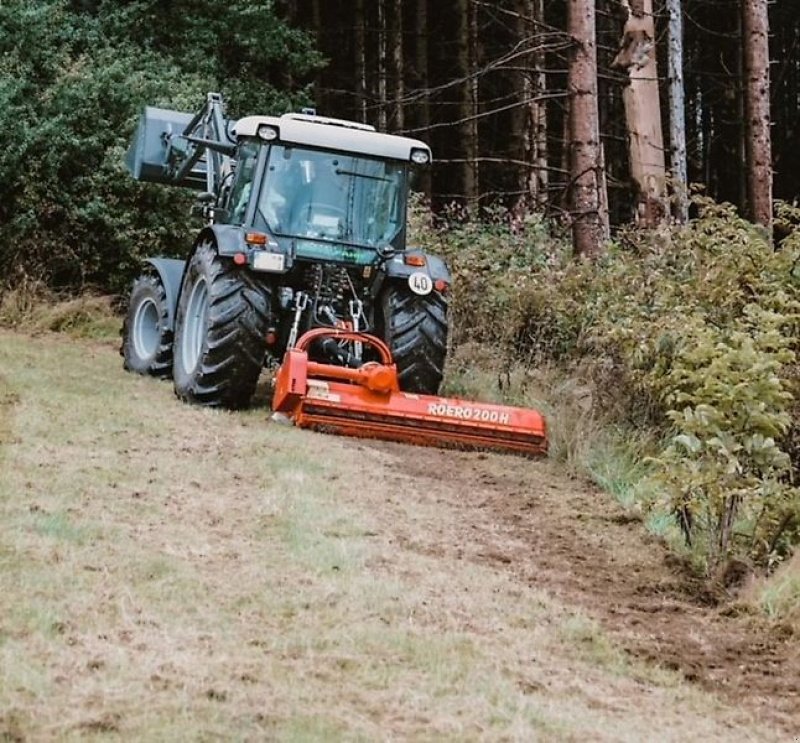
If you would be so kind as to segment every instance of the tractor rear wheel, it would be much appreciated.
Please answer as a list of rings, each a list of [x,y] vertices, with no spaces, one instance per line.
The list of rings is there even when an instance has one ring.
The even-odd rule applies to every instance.
[[[183,400],[208,406],[235,409],[246,406],[252,397],[265,358],[270,306],[270,291],[255,280],[247,270],[238,267],[230,260],[220,257],[212,243],[204,242],[199,245],[186,268],[176,315],[175,354],[173,373],[175,392]]]
[[[151,274],[144,274],[135,280],[130,294],[128,311],[123,323],[121,352],[124,359],[124,368],[135,373],[160,377],[168,376],[172,367],[173,351],[173,334],[168,321],[168,309],[165,289],[159,276]]]
[[[382,303],[382,336],[389,346],[397,368],[400,388],[404,391],[425,394],[437,395],[442,379],[447,348],[448,325],[447,320],[447,299],[436,291],[421,296],[414,293],[404,285],[389,285],[384,292]]]

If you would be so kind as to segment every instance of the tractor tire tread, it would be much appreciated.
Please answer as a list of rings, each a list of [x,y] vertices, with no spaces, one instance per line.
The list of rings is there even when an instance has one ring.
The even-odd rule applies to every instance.
[[[384,295],[383,304],[384,337],[389,345],[397,368],[400,387],[404,391],[423,394],[437,394],[443,375],[447,346],[448,325],[447,320],[447,299],[437,292],[422,296],[413,293],[403,287],[389,286]]]
[[[171,374],[173,362],[173,330],[168,327],[168,309],[166,291],[159,276],[151,272],[145,272],[134,280],[129,297],[129,307],[123,320],[121,331],[122,341],[119,354],[123,357],[123,368],[131,372],[161,378],[168,378]],[[159,312],[162,328],[157,351],[153,359],[146,366],[141,360],[136,358],[131,335],[132,308],[142,293],[148,294],[155,302]]]
[[[207,406],[237,409],[248,405],[253,394],[263,365],[266,351],[265,335],[270,315],[270,295],[268,289],[257,281],[248,271],[219,256],[213,244],[207,242],[199,245],[193,259],[204,264],[209,295],[207,332],[198,365],[189,384],[183,385],[176,380],[176,394],[182,399]]]

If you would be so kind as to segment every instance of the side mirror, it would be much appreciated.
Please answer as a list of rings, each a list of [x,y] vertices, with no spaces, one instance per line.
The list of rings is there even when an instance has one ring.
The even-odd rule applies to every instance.
[[[213,203],[216,199],[215,194],[208,192],[202,192],[196,196],[196,200],[199,204],[203,204],[205,205]]]

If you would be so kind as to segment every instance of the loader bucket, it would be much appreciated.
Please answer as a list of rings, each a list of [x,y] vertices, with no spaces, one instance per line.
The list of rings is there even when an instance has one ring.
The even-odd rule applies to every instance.
[[[176,185],[175,181],[167,172],[167,154],[166,135],[179,134],[194,120],[194,114],[147,106],[144,110],[139,120],[136,131],[126,156],[126,164],[135,179],[142,181]],[[188,176],[179,185],[202,190],[206,188],[206,179],[205,160],[201,159],[192,169]]]
[[[544,454],[547,450],[546,425],[540,413],[529,409],[403,392],[399,390],[396,371],[388,346],[375,337],[350,331],[320,328],[306,333],[294,348],[288,350],[276,375],[273,410],[288,416],[297,426],[357,437],[383,439],[430,446],[483,449],[532,455]],[[324,337],[358,342],[376,349],[381,362],[369,362],[357,369],[353,369],[310,361],[306,352],[312,342]]]

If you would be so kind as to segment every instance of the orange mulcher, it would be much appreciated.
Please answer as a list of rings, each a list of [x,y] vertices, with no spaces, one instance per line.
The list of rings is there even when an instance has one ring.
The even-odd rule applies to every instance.
[[[399,389],[396,369],[389,349],[385,343],[374,336],[348,330],[318,328],[303,334],[294,348],[288,349],[276,376],[272,410],[287,415],[298,426],[352,436],[384,439],[431,446],[456,446],[514,452],[532,455],[547,453],[546,422],[535,410],[403,392]],[[369,346],[375,350],[381,361],[368,361],[356,369],[309,361],[307,350],[314,342],[324,338]]]

